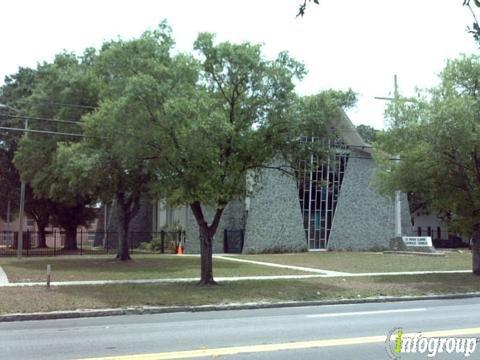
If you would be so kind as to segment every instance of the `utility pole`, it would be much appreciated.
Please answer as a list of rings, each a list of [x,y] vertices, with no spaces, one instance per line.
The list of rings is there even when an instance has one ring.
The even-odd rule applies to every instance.
[[[22,179],[21,182],[20,196],[19,219],[19,228],[18,232],[17,251],[17,258],[21,260],[23,253],[23,241],[24,219],[24,215],[25,193],[25,183]],[[24,130],[28,130],[28,119],[25,119],[24,124]],[[25,138],[27,138],[29,132],[25,131],[25,135],[24,133]]]
[[[21,181],[20,197],[19,220],[19,224],[17,244],[17,255],[18,259],[21,259],[23,254],[23,244],[24,214],[25,192],[25,185],[24,181]],[[0,108],[8,109],[14,111],[18,116],[19,110],[11,106],[3,104],[0,104]],[[24,123],[24,131],[25,137],[27,137],[28,123],[28,118],[25,118]]]
[[[9,199],[7,202],[7,215],[6,213],[7,221],[7,233],[8,243],[10,244],[11,239],[10,228],[10,216],[11,202]]]
[[[106,201],[104,204],[104,218],[103,225],[104,229],[103,244],[103,248],[106,249],[108,245],[108,231],[107,229],[108,223],[107,219],[108,215],[108,204]]]
[[[401,191],[397,190],[395,192],[395,201],[394,205],[395,219],[395,238],[402,238],[401,212]],[[375,99],[382,100],[390,101],[394,101],[397,105],[399,98],[397,75],[395,73],[394,78],[394,97],[375,97]],[[398,121],[398,110],[395,106],[394,114],[395,120]],[[395,157],[397,165],[400,161],[400,155],[397,154]]]
[[[83,134],[56,132],[41,130],[36,130],[28,129],[28,119],[61,123],[67,123],[79,125],[79,122],[73,121],[35,117],[22,116],[19,114],[19,110],[11,106],[0,103],[0,109],[8,109],[15,112],[16,116],[10,116],[13,118],[24,119],[24,129],[18,128],[4,127],[0,126],[0,130],[17,131],[22,131],[26,139],[28,136],[28,132],[69,136],[81,137],[85,137]],[[17,255],[18,259],[21,259],[23,254],[23,243],[24,221],[25,190],[25,182],[21,180],[20,198],[19,219],[19,223],[17,247]],[[66,106],[67,105],[75,107],[91,107],[71,104],[61,104]],[[8,204],[8,214],[10,207],[10,201]],[[8,229],[10,225],[8,220]]]

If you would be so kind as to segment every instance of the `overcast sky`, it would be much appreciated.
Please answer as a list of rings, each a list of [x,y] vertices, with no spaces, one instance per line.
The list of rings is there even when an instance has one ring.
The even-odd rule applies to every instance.
[[[437,76],[448,58],[453,58],[462,53],[470,54],[479,50],[470,35],[466,33],[466,26],[472,23],[472,16],[462,4],[463,0],[320,0],[320,5],[309,4],[305,18],[295,18],[301,0],[93,0],[74,1],[56,0],[2,0],[0,6],[1,13],[0,26],[1,51],[0,62],[0,83],[3,83],[4,76],[16,72],[19,66],[34,67],[40,61],[52,59],[53,55],[64,49],[80,53],[88,46],[99,47],[103,41],[117,37],[128,38],[136,37],[147,29],[152,29],[165,18],[172,27],[178,50],[190,50],[198,33],[202,31],[215,32],[219,40],[260,42],[264,44],[266,56],[273,57],[280,51],[286,50],[295,58],[305,63],[309,72],[307,76],[298,86],[299,93],[305,95],[329,88],[342,89],[351,88],[360,94],[358,105],[348,113],[355,124],[368,124],[378,128],[384,127],[383,112],[385,103],[373,97],[390,95],[393,90],[393,74],[398,74],[400,90],[403,95],[412,95],[415,87],[428,87],[437,83]]]

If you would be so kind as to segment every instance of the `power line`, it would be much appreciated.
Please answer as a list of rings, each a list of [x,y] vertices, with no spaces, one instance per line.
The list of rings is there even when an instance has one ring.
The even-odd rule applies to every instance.
[[[6,117],[13,118],[15,118],[27,120],[49,121],[50,122],[64,123],[80,125],[81,124],[80,121],[74,121],[57,119],[45,118],[39,117],[35,117],[16,115],[6,115]]]
[[[48,101],[44,101],[31,99],[27,99],[23,101],[26,102],[33,102],[47,104],[59,106],[70,107],[74,108],[93,109],[91,110],[99,108],[97,106],[81,105],[68,103],[54,102]]]
[[[26,129],[20,128],[0,127],[0,130],[12,131],[16,131],[32,133],[48,134],[57,135],[69,136],[78,137],[87,137],[86,135],[73,133],[56,132],[43,130]]]

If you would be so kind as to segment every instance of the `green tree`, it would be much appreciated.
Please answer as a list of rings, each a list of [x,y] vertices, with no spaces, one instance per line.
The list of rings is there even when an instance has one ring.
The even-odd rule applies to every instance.
[[[376,129],[371,126],[362,124],[361,124],[357,126],[356,127],[358,132],[364,141],[369,144],[376,142],[378,136],[379,130]]]
[[[5,83],[0,90],[0,103],[8,106],[3,108],[0,115],[1,126],[23,128],[23,119],[17,116],[25,115],[22,111],[26,99],[31,95],[37,80],[36,74],[36,70],[28,68],[20,68],[17,73],[5,78]],[[0,173],[0,202],[6,205],[10,205],[10,219],[15,217],[19,207],[20,174],[13,161],[22,133],[15,131],[0,131],[0,167],[2,170]],[[51,214],[52,210],[51,206],[53,202],[49,199],[35,196],[31,187],[26,183],[25,194],[25,212],[36,221],[38,232],[38,247],[46,247],[46,241],[45,230],[51,218]],[[0,215],[3,219],[7,219],[7,210],[5,206],[0,207]]]
[[[388,154],[401,154],[401,160],[398,165],[391,161],[390,156],[380,153],[376,154],[385,171],[381,173],[379,181],[384,190],[400,189],[406,192],[413,192],[429,204],[431,210],[448,215],[450,227],[472,238],[473,273],[480,276],[480,90],[478,80],[480,76],[480,56],[464,56],[458,59],[449,61],[440,75],[440,85],[420,94],[415,102],[398,101],[391,106],[388,112],[392,125],[390,129],[380,137],[379,145]]]
[[[472,0],[463,0],[463,6],[466,6],[469,10],[472,16],[473,20],[472,27],[467,27],[467,31],[471,34],[477,43],[480,43],[480,25],[477,18],[475,11],[471,4]],[[473,2],[476,7],[480,7],[480,1],[476,0],[473,0]]]
[[[312,143],[299,141],[304,136],[325,136],[325,124],[321,115],[312,116],[313,110],[318,110],[321,104],[329,104],[338,114],[337,103],[332,96],[297,99],[294,90],[294,79],[301,79],[305,72],[303,65],[281,52],[274,61],[264,59],[260,45],[223,43],[215,45],[213,34],[201,33],[193,45],[198,55],[198,61],[182,57],[174,67],[183,80],[173,84],[166,106],[153,108],[149,117],[151,125],[140,135],[150,151],[149,159],[152,172],[156,174],[152,191],[172,205],[187,205],[191,209],[199,229],[201,256],[201,285],[214,285],[212,262],[212,242],[224,210],[231,201],[245,197],[250,191],[246,185],[247,172],[268,168],[286,172],[295,168],[296,161],[308,152]],[[333,112],[324,108],[324,113],[329,115]]]
[[[30,95],[36,79],[35,70],[27,68],[19,68],[18,72],[10,76],[6,76],[5,83],[0,89],[0,103],[4,106],[0,108],[0,126],[18,128],[23,126],[23,121],[16,117],[19,115],[16,109],[19,108],[19,104],[22,100]],[[18,146],[22,133],[14,131],[6,131],[2,130],[0,133],[0,167],[2,170],[0,173],[0,202],[3,204],[10,202],[11,208],[11,212],[18,210],[18,203],[20,184],[20,177],[18,172],[13,163],[13,158]],[[0,216],[5,218],[6,212],[3,206],[0,210]]]
[[[81,129],[78,125],[62,121],[69,121],[78,122],[83,115],[93,110],[97,102],[98,92],[91,70],[91,62],[94,55],[91,50],[87,50],[82,57],[78,57],[73,54],[67,53],[58,54],[52,63],[44,63],[38,66],[36,73],[36,80],[29,96],[18,101],[21,112],[31,118],[29,128],[47,130],[55,132],[79,133]],[[69,249],[76,249],[76,233],[78,225],[84,225],[94,217],[93,210],[86,206],[93,202],[94,198],[87,196],[81,196],[74,192],[67,192],[57,185],[61,178],[61,174],[55,164],[55,156],[58,144],[62,141],[78,141],[79,138],[31,133],[27,138],[23,137],[15,154],[14,163],[19,170],[24,181],[32,188],[35,199],[43,199],[44,208],[49,210],[55,223],[62,227],[66,233],[64,248]],[[48,217],[42,216],[41,226],[39,230],[40,234],[44,234],[43,229],[48,223]],[[58,121],[46,121],[41,119],[53,119]],[[42,239],[39,245],[45,245]]]
[[[144,152],[145,140],[138,134],[148,133],[153,125],[152,112],[164,106],[172,87],[183,76],[181,72],[176,73],[171,70],[170,50],[173,44],[169,29],[163,22],[155,32],[145,32],[140,38],[127,41],[119,40],[105,43],[94,62],[95,76],[100,85],[100,104],[95,112],[83,117],[82,124],[86,138],[79,144],[62,144],[57,154],[55,165],[61,171],[63,180],[58,183],[59,190],[100,198],[103,202],[114,200],[117,216],[118,247],[117,256],[118,260],[129,260],[129,227],[140,206],[141,195],[148,191],[148,185],[151,178]]]
[[[307,6],[307,2],[308,3],[313,1],[316,4],[318,5],[319,4],[319,0],[304,0],[303,3],[300,4],[299,7],[297,15],[297,17],[301,16],[302,17],[304,16],[306,11]]]

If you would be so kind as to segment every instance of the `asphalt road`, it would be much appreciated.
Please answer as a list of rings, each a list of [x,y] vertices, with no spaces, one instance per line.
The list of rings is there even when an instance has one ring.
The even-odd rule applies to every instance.
[[[51,320],[5,323],[0,323],[0,359],[12,360],[71,359],[85,359],[118,356],[125,359],[137,354],[136,360],[177,358],[268,359],[341,359],[356,360],[389,359],[384,341],[389,330],[400,327],[407,333],[447,330],[455,330],[462,335],[468,328],[469,337],[480,337],[480,299],[448,300],[325,306],[294,308],[186,313],[132,316],[123,316],[83,319]],[[426,354],[417,354],[401,354],[401,359],[427,359]],[[465,359],[463,354],[456,355],[443,353],[440,359]],[[480,344],[468,359],[480,359]]]

